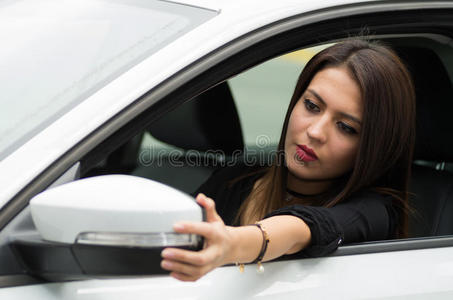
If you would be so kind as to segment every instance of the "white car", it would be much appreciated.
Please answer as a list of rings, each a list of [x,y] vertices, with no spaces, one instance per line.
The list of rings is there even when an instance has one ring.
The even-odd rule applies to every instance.
[[[453,299],[453,122],[453,1],[360,1],[166,0],[11,0],[0,3],[0,104],[0,299],[399,299]],[[417,96],[417,143],[412,178],[412,207],[409,239],[370,242],[343,246],[327,257],[304,259],[285,258],[263,264],[266,272],[257,274],[255,265],[247,265],[242,275],[234,265],[218,268],[195,283],[177,282],[159,267],[161,250],[168,245],[196,248],[202,244],[198,237],[172,234],[171,224],[178,219],[202,220],[202,212],[189,195],[216,169],[233,162],[266,163],[277,143],[283,119],[297,76],[307,59],[326,45],[356,35],[380,40],[394,47],[407,64],[414,77]]]

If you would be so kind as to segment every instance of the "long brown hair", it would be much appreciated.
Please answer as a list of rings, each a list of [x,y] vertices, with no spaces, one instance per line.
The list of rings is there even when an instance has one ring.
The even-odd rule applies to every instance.
[[[286,194],[287,167],[282,156],[289,119],[294,107],[317,72],[328,67],[345,67],[361,89],[361,97],[363,101],[363,118],[358,151],[352,171],[346,175],[341,191],[325,202],[311,204],[331,207],[345,200],[353,194],[366,188],[392,196],[399,215],[399,222],[396,234],[399,238],[407,235],[408,185],[415,139],[415,94],[411,76],[397,55],[390,49],[377,43],[358,39],[352,39],[336,44],[321,51],[309,61],[300,75],[287,111],[274,163],[269,167],[263,170],[264,174],[240,208],[237,220],[241,220],[246,223],[256,221],[252,218],[262,219],[267,213],[284,206],[284,198]],[[253,205],[248,208],[253,199],[259,199],[259,205]]]

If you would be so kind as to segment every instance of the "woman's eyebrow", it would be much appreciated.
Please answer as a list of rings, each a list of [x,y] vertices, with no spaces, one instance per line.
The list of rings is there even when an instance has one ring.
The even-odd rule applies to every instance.
[[[362,124],[361,120],[353,116],[343,112],[340,112],[339,114],[344,117],[353,121],[359,124],[359,125],[363,125]],[[307,89],[308,93],[309,91],[314,96],[325,106],[326,106],[326,102],[324,100],[318,93],[311,89]]]

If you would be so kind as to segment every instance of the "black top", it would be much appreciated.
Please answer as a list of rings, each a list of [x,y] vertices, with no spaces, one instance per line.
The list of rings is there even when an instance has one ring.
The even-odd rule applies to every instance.
[[[395,238],[398,216],[392,204],[392,197],[369,191],[353,194],[349,199],[330,208],[297,204],[284,207],[270,213],[266,217],[278,215],[291,215],[301,218],[310,228],[312,237],[310,246],[301,251],[297,256],[310,257],[324,256],[336,250],[338,246],[344,243],[349,243],[378,240]],[[261,175],[248,176],[239,180],[230,181],[253,171],[250,167],[237,166],[218,169],[194,194],[202,193],[215,200],[217,211],[227,225],[235,225],[234,220],[241,205],[251,191],[255,182]]]

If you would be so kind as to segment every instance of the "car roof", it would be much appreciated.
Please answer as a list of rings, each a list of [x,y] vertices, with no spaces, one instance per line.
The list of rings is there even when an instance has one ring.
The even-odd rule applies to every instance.
[[[229,10],[233,8],[237,9],[238,5],[240,7],[242,12],[246,13],[251,11],[255,8],[273,10],[285,7],[294,4],[300,4],[301,0],[287,0],[273,1],[251,0],[173,0],[168,2],[178,3],[221,11],[222,10]],[[320,1],[306,0],[302,3],[307,6],[307,10],[311,10],[312,5],[319,6],[319,8],[324,8],[353,3],[375,1],[373,0],[330,0]]]

